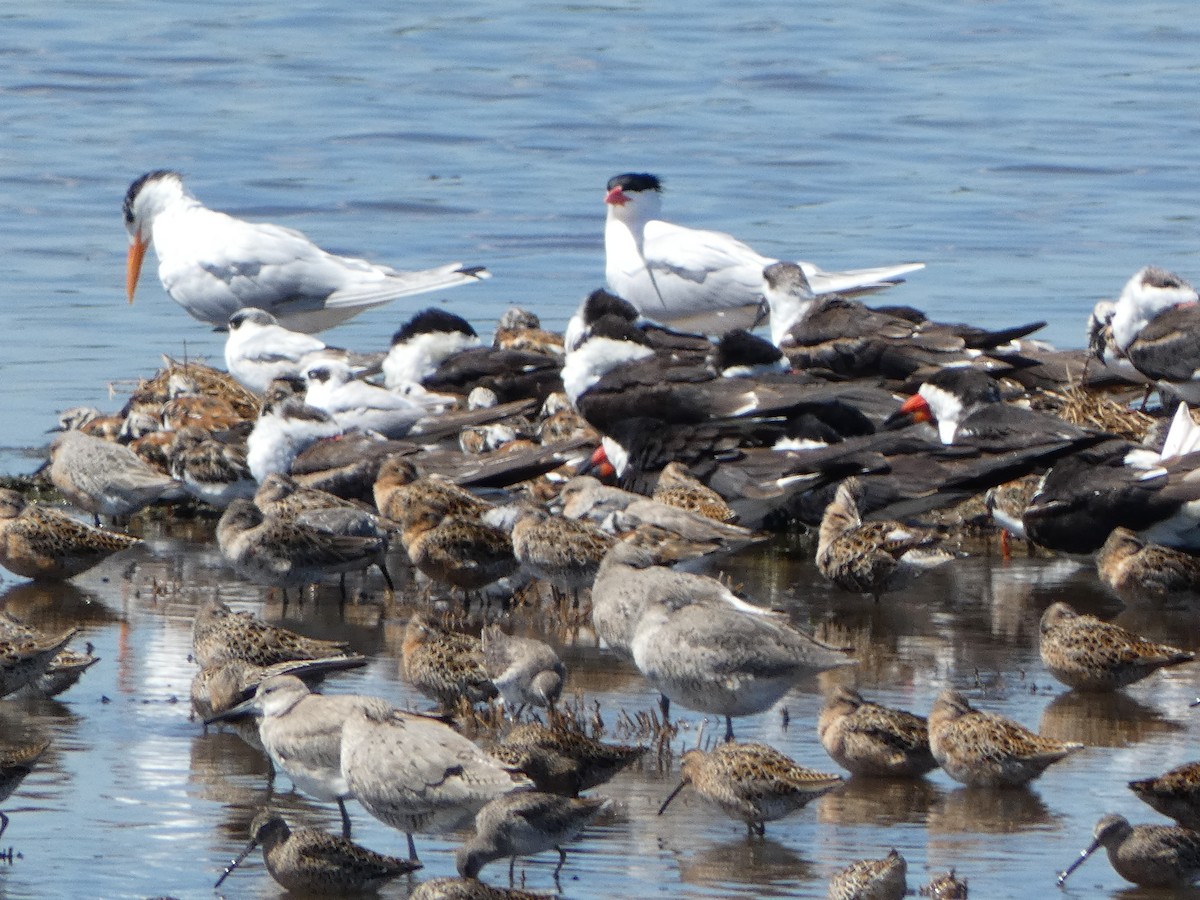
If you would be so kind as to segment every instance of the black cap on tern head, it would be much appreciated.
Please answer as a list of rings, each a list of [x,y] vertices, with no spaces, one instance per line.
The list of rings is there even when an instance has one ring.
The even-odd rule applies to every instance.
[[[477,337],[477,333],[469,323],[461,317],[442,309],[430,308],[417,314],[396,332],[391,339],[393,345],[407,341],[420,334],[459,332],[471,337]]]
[[[123,202],[123,214],[126,224],[132,224],[134,220],[133,206],[139,193],[147,183],[167,177],[173,177],[177,179],[182,179],[179,172],[163,169],[149,172],[134,180],[128,189]]]
[[[617,188],[627,191],[638,192],[649,191],[662,192],[662,183],[657,176],[647,173],[626,173],[615,176],[609,180],[606,186],[607,190],[611,191]]]

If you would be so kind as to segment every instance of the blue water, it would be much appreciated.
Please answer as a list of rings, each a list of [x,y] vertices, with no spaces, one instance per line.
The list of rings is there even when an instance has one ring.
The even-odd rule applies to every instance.
[[[4,385],[0,472],[30,471],[57,409],[86,403],[115,410],[134,379],[153,373],[163,353],[220,358],[223,341],[168,300],[149,260],[134,307],[125,303],[121,200],[131,179],[152,168],[176,167],[208,206],[301,229],[328,249],[413,268],[457,259],[490,267],[493,280],[437,296],[486,330],[507,305],[522,304],[556,327],[603,277],[603,184],[614,173],[642,169],[665,178],[669,219],[732,232],[766,254],[810,259],[829,269],[923,259],[929,266],[890,296],[942,318],[997,324],[1047,318],[1046,338],[1079,347],[1088,310],[1151,261],[1200,278],[1196,221],[1200,21],[1187,3],[861,2],[840,9],[792,2],[659,4],[445,3],[68,2],[0,11],[0,372]],[[201,896],[239,843],[262,788],[262,767],[185,720],[189,614],[213,583],[228,579],[208,548],[161,545],[132,574],[114,566],[69,596],[64,621],[83,625],[105,660],[62,703],[15,708],[57,736],[47,764],[3,807],[14,819],[5,838],[27,854],[0,874],[0,892],[12,896]],[[1196,692],[1195,675],[1181,672],[1135,691],[1130,730],[1067,767],[989,818],[940,774],[928,796],[907,799],[895,823],[846,796],[808,811],[759,850],[745,844],[737,826],[688,803],[668,823],[651,817],[671,779],[641,776],[614,786],[625,810],[565,883],[567,896],[635,895],[649,883],[663,896],[824,896],[824,880],[840,864],[898,846],[911,858],[910,887],[954,863],[989,897],[1049,895],[1054,869],[1070,862],[1099,813],[1114,808],[1148,821],[1121,783],[1190,759],[1196,730],[1183,705]],[[864,693],[923,712],[946,680],[967,685],[973,670],[1036,673],[1040,694],[1017,682],[982,704],[1028,723],[1065,714],[1031,650],[1044,595],[1011,577],[994,588],[941,586],[935,605],[917,591],[897,621],[882,615],[887,665],[863,677]],[[818,699],[810,691],[795,703],[796,729],[784,736],[773,717],[747,727],[812,766],[831,767],[810,731]],[[356,349],[380,348],[423,297],[368,312],[326,338]],[[341,688],[396,692],[395,635],[362,628],[357,647],[377,657],[370,674]],[[8,607],[48,626],[65,599],[26,595],[6,576]],[[1120,882],[1100,858],[1072,878],[1073,896],[1111,895]],[[642,684],[630,681],[602,695],[606,709],[651,702]],[[270,897],[274,889],[259,863],[229,888]],[[389,829],[364,821],[364,842],[395,852],[403,846]],[[436,842],[429,856],[431,874],[447,874],[451,841]],[[332,826],[331,810],[292,799],[290,808]],[[956,630],[963,602],[978,613],[965,640]],[[549,890],[548,866],[536,863],[531,888]]]

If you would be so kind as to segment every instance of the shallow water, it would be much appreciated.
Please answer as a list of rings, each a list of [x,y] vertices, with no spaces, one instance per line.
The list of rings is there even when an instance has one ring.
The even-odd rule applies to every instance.
[[[686,791],[661,818],[654,813],[676,781],[677,759],[662,768],[652,756],[594,793],[614,798],[615,810],[569,849],[563,896],[784,897],[824,897],[828,876],[854,859],[898,849],[908,859],[910,888],[952,866],[970,881],[973,896],[991,898],[1051,895],[1054,876],[1087,843],[1093,822],[1106,811],[1120,811],[1134,821],[1159,820],[1123,784],[1194,758],[1198,725],[1188,705],[1200,689],[1195,665],[1160,674],[1115,696],[1086,697],[1065,691],[1044,672],[1036,651],[1038,617],[1047,604],[1062,599],[1084,610],[1111,614],[1119,609],[1086,566],[1018,555],[1007,564],[987,553],[957,562],[879,604],[831,589],[815,575],[809,543],[793,538],[721,562],[718,568],[753,597],[788,610],[794,621],[860,649],[859,670],[821,677],[849,679],[870,699],[926,713],[942,685],[959,685],[980,707],[1005,714],[1054,737],[1085,742],[1089,749],[1053,767],[1027,790],[968,790],[939,772],[915,783],[854,780],[788,819],[768,825],[766,840],[749,840],[743,828]],[[323,587],[317,602],[283,610],[265,591],[239,583],[220,562],[203,522],[173,536],[152,525],[147,544],[68,585],[44,588],[8,578],[0,605],[44,628],[78,625],[103,659],[59,701],[0,701],[4,733],[37,733],[52,739],[51,751],[3,808],[13,820],[3,842],[20,856],[0,869],[0,891],[5,897],[209,895],[217,875],[244,843],[249,820],[268,797],[264,760],[236,737],[189,721],[190,626],[196,606],[216,590],[229,602],[310,633],[346,639],[372,660],[366,669],[330,681],[326,691],[377,694],[402,705],[427,706],[399,677],[400,645],[407,606],[385,611],[374,579],[363,600],[338,615],[336,584]],[[586,629],[533,630],[534,614],[517,612],[511,624],[554,643],[570,670],[569,693],[604,721],[609,739],[633,740],[626,718],[655,708],[655,697],[630,664],[597,647]],[[764,740],[808,766],[837,772],[816,738],[821,680],[800,683],[773,712],[735,722],[738,738]],[[1200,643],[1196,612],[1128,608],[1115,621],[1194,649]],[[1071,878],[1067,897],[1134,896],[1099,856]],[[295,820],[336,831],[337,809],[290,793],[284,777],[271,801]],[[350,803],[356,841],[403,856],[404,838]],[[277,896],[257,852],[225,885],[225,896]],[[426,878],[452,874],[455,837],[417,836]],[[675,753],[720,734],[722,724],[676,708],[681,725]],[[518,865],[528,889],[552,892],[553,853]],[[493,884],[507,883],[499,863],[483,871]],[[383,895],[405,896],[403,883]]]

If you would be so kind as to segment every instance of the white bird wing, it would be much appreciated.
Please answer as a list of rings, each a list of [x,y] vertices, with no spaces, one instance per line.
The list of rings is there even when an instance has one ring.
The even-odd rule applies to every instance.
[[[349,285],[330,294],[325,305],[332,308],[375,306],[402,297],[478,281],[490,277],[490,273],[481,268],[466,268],[458,262],[424,270],[406,271],[380,268],[387,274],[384,279],[377,281],[364,281]]]
[[[245,360],[255,362],[276,362],[285,360],[298,362],[308,355],[325,349],[325,344],[315,337],[276,326],[269,326],[258,330],[239,343],[238,356]]]
[[[649,303],[642,312],[668,317],[684,313],[757,304],[761,295],[762,269],[774,261],[759,254],[747,245],[725,233],[687,228],[659,220],[653,220],[645,224],[643,246],[645,263],[653,274],[654,285],[648,287],[653,297],[656,285],[661,304]],[[635,271],[627,271],[628,277],[638,277]]]
[[[908,263],[889,266],[832,272],[824,271],[811,262],[798,261],[814,293],[818,295],[840,292],[851,292],[860,293],[889,287],[908,273],[925,268],[925,263]]]

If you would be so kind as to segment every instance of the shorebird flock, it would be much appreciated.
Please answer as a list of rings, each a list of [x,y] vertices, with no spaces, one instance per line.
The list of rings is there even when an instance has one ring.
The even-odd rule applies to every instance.
[[[392,878],[414,878],[412,897],[528,897],[513,887],[515,858],[557,849],[556,888],[569,844],[615,814],[602,786],[648,753],[671,765],[674,705],[720,722],[708,743],[679,754],[679,783],[657,812],[688,788],[746,826],[749,840],[843,784],[847,775],[803,767],[771,746],[736,739],[736,720],[770,711],[803,678],[827,672],[825,706],[811,729],[832,763],[854,779],[920,779],[937,768],[965,786],[1009,791],[1070,764],[1083,744],[1044,737],[970,699],[972,685],[946,683],[926,717],[873,703],[855,690],[856,652],[702,573],[781,530],[809,534],[818,573],[838,588],[881,604],[932,568],[957,564],[980,518],[1048,553],[1095,554],[1098,577],[1128,603],[1165,604],[1198,597],[1200,577],[1200,433],[1186,404],[1198,396],[1197,291],[1176,275],[1148,266],[1090,314],[1087,350],[1058,350],[1032,338],[1043,322],[996,330],[930,320],[912,306],[866,306],[859,297],[897,284],[921,263],[838,272],[763,257],[733,237],[660,221],[662,183],[652,174],[620,174],[606,185],[606,286],[585,297],[563,334],[546,331],[531,311],[504,311],[488,345],[475,326],[441,306],[407,314],[387,347],[342,349],[313,334],[396,298],[486,280],[486,269],[456,263],[414,273],[329,254],[292,230],[241,221],[202,206],[174,172],[154,171],[132,182],[123,209],[130,236],[127,291],[132,303],[146,249],[155,248],[163,289],[195,318],[228,329],[223,369],[170,361],[115,413],[76,408],[62,413],[45,475],[78,516],[0,490],[0,564],[27,579],[69,579],[140,542],[124,530],[148,506],[210,522],[212,540],[236,576],[279,593],[284,605],[307,603],[313,585],[336,580],[340,602],[405,613],[401,675],[432,707],[408,709],[385,697],[316,691],[322,680],[367,663],[345,643],[296,634],[212,597],[194,617],[192,706],[198,727],[231,727],[309,798],[337,806],[343,830],[332,835],[263,809],[251,825],[246,849],[214,883],[225,883],[256,845],[276,882],[294,892],[371,891]],[[1140,885],[1184,886],[1200,876],[1200,761],[1129,785],[1135,794],[1179,825],[1133,825],[1116,813],[1100,819],[1090,846],[1058,882],[1101,846],[1121,877]],[[1040,618],[1040,652],[1047,672],[1073,692],[1110,692],[1195,659],[1192,650],[1153,641],[1057,602]],[[552,644],[529,636],[548,620],[587,626],[610,656],[629,659],[660,699],[644,746],[600,742],[570,704],[570,675]],[[66,691],[96,659],[68,647],[77,633],[43,634],[7,615],[0,622],[0,694]],[[901,898],[908,890],[906,860],[897,851],[851,863],[829,885],[832,898]],[[415,883],[421,834],[462,833],[457,878]],[[386,857],[351,840],[360,809],[406,835],[407,858]],[[10,796],[47,748],[44,742],[0,750],[0,801]],[[922,889],[929,897],[967,897],[967,883],[950,871]],[[480,881],[490,863],[510,860],[509,889]]]

